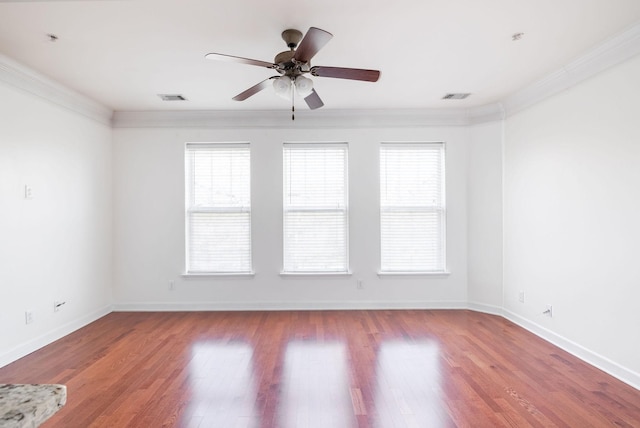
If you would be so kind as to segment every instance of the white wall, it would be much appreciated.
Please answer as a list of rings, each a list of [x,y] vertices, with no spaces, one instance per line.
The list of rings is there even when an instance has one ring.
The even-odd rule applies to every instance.
[[[472,126],[393,126],[394,117],[386,118],[387,127],[265,128],[111,128],[0,82],[0,367],[110,311],[113,297],[116,309],[146,309],[415,308],[464,307],[500,313],[636,386],[640,385],[640,342],[637,331],[640,315],[635,306],[640,297],[640,272],[635,259],[640,252],[640,192],[640,128],[636,124],[640,101],[640,56],[502,121]],[[378,278],[378,142],[387,141],[443,141],[447,142],[448,264],[450,276]],[[240,141],[252,143],[253,231],[255,278],[184,278],[184,143],[195,141]],[[352,277],[281,277],[282,141],[347,141],[350,146],[350,246]],[[542,316],[546,303],[554,305],[554,318]],[[61,312],[53,313],[53,300],[67,301]],[[33,187],[34,199],[24,200],[24,185]],[[33,311],[34,323],[24,324],[24,311]],[[518,302],[518,292],[525,292],[525,303]],[[364,289],[356,289],[357,280],[363,279]]]
[[[340,129],[297,129],[293,127],[278,129],[114,129],[115,227],[115,269],[114,288],[117,309],[166,309],[313,308],[467,307],[467,237],[466,180],[468,131],[463,127],[436,128]],[[447,145],[448,261],[450,276],[378,278],[379,258],[378,159],[379,141],[445,141]],[[184,262],[184,144],[192,141],[250,141],[252,150],[252,205],[254,278],[183,278]],[[282,265],[282,141],[347,141],[349,145],[350,191],[350,262],[353,273],[351,277],[284,278],[279,275]],[[363,279],[364,289],[356,289],[357,279]],[[175,281],[175,290],[169,290],[169,281]]]
[[[468,301],[471,308],[494,313],[501,313],[502,303],[503,245],[502,238],[502,221],[503,121],[495,121],[470,127],[470,139],[468,159],[467,197],[468,203],[467,215],[468,221]]]
[[[0,367],[66,334],[109,311],[111,300],[112,267],[111,246],[112,235],[111,128],[0,82]],[[24,196],[24,185],[32,186],[34,198],[27,200]],[[53,304],[55,300],[67,301],[60,312],[54,313]],[[28,310],[33,312],[34,322],[26,326],[24,313]]]
[[[638,122],[640,106],[640,57],[636,57],[509,118],[506,123],[504,219],[505,252],[504,305],[510,316],[540,332],[624,378],[640,386],[640,312],[637,305],[640,300],[640,129]],[[544,317],[545,304],[553,304],[553,318]],[[525,303],[518,303],[518,291],[525,291]]]

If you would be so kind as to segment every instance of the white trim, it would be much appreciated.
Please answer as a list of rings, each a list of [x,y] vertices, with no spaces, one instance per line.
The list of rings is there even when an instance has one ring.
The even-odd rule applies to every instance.
[[[379,128],[402,127],[461,126],[480,124],[503,119],[573,86],[609,68],[640,54],[640,24],[635,24],[625,31],[601,43],[580,57],[553,73],[499,101],[479,106],[457,109],[449,108],[342,111],[329,109],[297,112],[295,128]],[[115,128],[127,128],[200,127],[230,129],[255,128],[289,128],[293,127],[289,116],[281,111],[206,111],[113,111],[107,107],[69,89],[5,56],[0,53],[0,80],[16,88],[33,94],[53,103]]]
[[[446,247],[447,237],[446,168],[446,143],[442,141],[436,142],[432,141],[426,142],[415,141],[399,142],[382,141],[378,145],[378,173],[379,187],[378,210],[379,228],[378,235],[380,239],[378,278],[382,275],[447,275],[447,254]],[[396,214],[400,214],[401,224],[406,226],[405,214],[436,215],[437,229],[417,239],[413,236],[397,237],[394,228],[398,226]],[[438,190],[431,195],[431,186],[412,181],[406,182],[403,170],[416,172],[421,170],[430,173],[430,177],[437,180]],[[428,253],[434,243],[437,247],[437,254],[431,257],[427,256],[407,263],[397,262],[397,258],[415,245],[419,250]],[[428,192],[431,201],[422,201],[424,206],[409,192],[401,197],[393,194],[401,189],[410,186],[415,193]],[[406,153],[411,154],[413,158],[410,162],[403,158]],[[404,246],[405,251],[399,250]],[[425,160],[426,164],[420,162]]]
[[[280,301],[260,302],[217,301],[215,302],[123,302],[114,305],[114,312],[141,311],[145,312],[162,311],[247,311],[255,310],[270,311],[338,310],[403,310],[422,309],[426,310],[445,309],[454,309],[463,310],[468,308],[465,301],[298,301],[284,302]]]
[[[499,316],[504,318],[504,312],[502,308],[498,306],[492,305],[488,305],[483,303],[477,302],[468,302],[467,306],[469,310],[482,313]]]
[[[138,311],[143,312],[164,311],[168,312],[179,311],[239,311],[254,310],[275,311],[298,310],[410,310],[414,309],[433,310],[441,309],[470,310],[500,316],[512,322],[591,365],[600,369],[630,386],[640,390],[640,374],[626,368],[621,365],[512,312],[496,306],[476,302],[454,301],[301,301],[297,302],[132,302],[124,302],[105,307],[75,321],[69,323],[39,337],[18,346],[0,355],[0,367],[3,367],[113,312],[123,312]]]
[[[29,93],[57,105],[106,125],[111,126],[112,122],[113,111],[107,107],[52,80],[20,64],[1,54],[0,55],[0,81],[1,81],[15,88]]]
[[[292,274],[313,275],[349,275],[350,267],[349,234],[350,226],[349,181],[349,143],[324,141],[310,142],[288,141],[282,144],[283,167],[282,172],[282,240],[282,258],[283,264],[280,275]],[[341,231],[343,241],[339,248],[335,248],[340,242],[331,242],[333,250],[341,249],[342,255],[334,255],[323,261],[332,265],[333,269],[309,261],[319,258],[328,242],[311,242],[305,241],[303,245],[296,248],[295,242],[300,241],[297,231],[300,224],[295,221],[300,214],[315,219],[327,215],[331,218],[339,221],[339,227],[333,231]],[[330,203],[312,198],[315,202],[312,206],[297,200],[293,195],[301,182],[308,184],[309,179],[316,191],[325,196],[328,194],[339,199]],[[318,181],[317,174],[307,174],[310,154],[315,159],[314,163],[325,166],[323,171],[342,172],[341,186],[335,183]],[[308,167],[304,172],[299,169],[300,165]],[[317,155],[327,155],[316,160]],[[286,238],[291,234],[296,238]],[[320,231],[315,227],[315,232]]]
[[[284,141],[282,144],[283,148],[288,148],[304,150],[311,149],[321,149],[328,148],[332,149],[339,148],[347,148],[348,150],[349,144],[347,141],[321,141]]]
[[[296,112],[296,122],[292,124],[290,118],[281,111],[265,110],[222,111],[218,110],[186,111],[114,111],[113,128],[191,128],[238,129],[287,129],[295,127],[296,129],[325,128],[388,128],[448,126],[465,126],[500,120],[504,119],[504,109],[499,102],[466,109],[443,108],[439,109],[404,109],[384,110],[380,109],[362,110],[344,110],[332,109]]]
[[[67,323],[15,347],[0,355],[0,367],[3,367],[23,357],[48,345],[60,339],[113,312],[113,307],[110,305],[97,310],[77,319]]]
[[[488,104],[471,108],[467,110],[467,125],[474,125],[503,120],[505,117],[505,113],[504,108],[501,102],[496,102],[494,103]]]
[[[580,57],[542,79],[508,96],[502,101],[507,117],[527,108],[551,96],[561,92],[609,68],[640,54],[640,22],[621,33],[597,45]]]
[[[560,335],[509,310],[503,309],[503,317],[578,358],[639,390],[640,390],[640,373],[637,373],[623,366]]]
[[[639,390],[640,390],[640,374],[633,371],[601,355],[586,348],[581,345],[558,334],[546,328],[502,307],[475,302],[468,302],[468,309],[473,311],[496,315],[510,321],[546,341],[569,353],[583,361],[601,370],[623,382]]]
[[[225,141],[218,142],[204,141],[200,142],[192,141],[185,143],[185,150],[189,150],[193,151],[215,149],[227,149],[246,148],[250,148],[251,146],[250,142],[246,141],[240,141],[236,142],[230,141],[229,142]]]
[[[450,271],[418,272],[404,272],[382,271],[378,271],[376,275],[380,278],[405,277],[414,276],[447,276],[451,274]]]
[[[331,277],[349,277],[353,275],[352,271],[340,272],[325,271],[317,272],[308,272],[300,271],[302,272],[286,271],[281,271],[279,274],[280,276],[289,278],[294,277],[302,277],[306,278],[313,277],[324,277],[322,278]]]
[[[181,277],[188,279],[201,278],[247,278],[247,279],[255,277],[255,271],[250,272],[186,272],[181,274]]]
[[[187,128],[246,129],[274,129],[345,128],[383,128],[406,127],[457,126],[465,126],[470,124],[468,111],[463,109],[405,109],[383,110],[351,110],[326,109],[310,111],[297,111],[295,123],[291,122],[290,115],[280,110],[261,110],[223,111],[219,110],[199,111],[118,111],[114,113],[113,124],[114,128],[171,128],[176,127]]]
[[[253,275],[252,232],[251,146],[249,142],[227,143],[192,143],[186,142],[184,151],[185,179],[185,274],[224,275]],[[202,188],[209,192],[221,191],[216,185],[208,182],[214,172],[210,168],[221,168],[223,164],[228,166],[217,172],[224,175],[223,183],[232,187],[232,194],[220,200],[197,200],[197,189]],[[227,242],[212,247],[208,245],[196,245],[204,239],[210,244],[211,239],[220,238],[220,226],[236,228],[246,241],[241,240],[232,245]],[[233,254],[222,263],[211,262],[211,258],[231,249]],[[208,231],[204,229],[197,219],[205,215],[214,227]],[[199,162],[205,160],[208,167],[198,168]],[[226,165],[233,160],[233,168]],[[208,184],[203,187],[203,181]]]
[[[598,45],[577,59],[536,82],[517,91],[502,100],[479,106],[458,109],[448,108],[376,110],[334,110],[328,109],[296,112],[295,129],[318,128],[381,128],[404,127],[465,126],[501,120],[575,85],[607,69],[640,54],[640,24],[636,24],[625,31]],[[153,127],[198,127],[235,129],[250,128],[293,128],[290,117],[282,111],[270,111],[120,111],[114,113],[113,124],[114,128]]]

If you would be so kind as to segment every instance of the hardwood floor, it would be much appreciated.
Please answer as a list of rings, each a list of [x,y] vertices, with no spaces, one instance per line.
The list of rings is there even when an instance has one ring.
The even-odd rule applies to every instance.
[[[68,385],[68,404],[46,423],[45,427],[324,427],[586,427],[595,426],[640,427],[640,392],[499,317],[467,311],[405,311],[208,312],[170,313],[114,313],[0,370],[0,383],[59,383]]]

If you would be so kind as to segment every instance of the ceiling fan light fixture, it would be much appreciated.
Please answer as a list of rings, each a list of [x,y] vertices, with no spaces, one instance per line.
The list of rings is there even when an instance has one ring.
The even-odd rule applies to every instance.
[[[284,98],[288,99],[291,97],[292,83],[292,79],[288,76],[282,76],[273,80],[273,86],[276,94]]]
[[[289,50],[276,55],[273,63],[225,54],[217,53],[207,53],[204,58],[216,60],[244,64],[261,67],[277,71],[280,75],[269,77],[232,98],[237,101],[243,101],[272,85],[276,94],[291,101],[293,112],[296,93],[302,97],[309,108],[313,110],[322,107],[323,103],[314,87],[314,81],[302,75],[309,73],[313,76],[372,82],[378,81],[380,74],[380,70],[374,70],[338,67],[311,66],[310,61],[333,37],[331,33],[316,27],[310,27],[306,34],[294,29],[285,30],[281,35]]]
[[[313,81],[310,79],[303,76],[298,76],[295,80],[295,85],[297,93],[301,96],[305,97],[311,94],[313,90]]]

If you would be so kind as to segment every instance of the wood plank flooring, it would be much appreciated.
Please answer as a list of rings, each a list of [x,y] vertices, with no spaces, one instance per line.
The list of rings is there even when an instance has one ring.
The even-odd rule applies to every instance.
[[[68,404],[43,426],[48,427],[261,427],[304,428],[379,427],[640,427],[640,392],[542,340],[503,318],[469,311],[427,310],[395,311],[190,312],[184,313],[113,313],[72,334],[0,370],[0,383],[59,383],[68,385]]]

